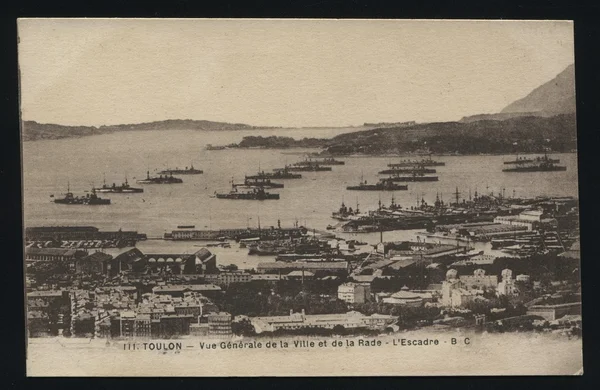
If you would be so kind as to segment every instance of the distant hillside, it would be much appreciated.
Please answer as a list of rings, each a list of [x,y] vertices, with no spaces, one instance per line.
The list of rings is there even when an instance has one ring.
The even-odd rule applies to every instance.
[[[499,113],[495,114],[483,114],[464,117],[459,122],[472,122],[482,120],[493,120],[500,121],[520,116],[536,116],[549,117],[562,114],[570,114],[576,112],[575,88],[575,81],[574,66],[570,65],[562,72],[553,79],[535,89],[525,97],[510,104]]]
[[[485,114],[481,114],[464,117],[458,122],[466,123],[487,120],[503,121],[504,120],[518,117],[529,116],[544,116],[539,113],[531,112],[526,113],[505,113]]]
[[[72,137],[78,137],[116,132],[120,131],[151,130],[187,130],[210,131],[240,130],[263,129],[267,127],[258,127],[245,124],[237,124],[199,120],[166,120],[146,123],[117,125],[95,127],[93,126],[66,126],[54,124],[43,124],[33,121],[23,121],[22,125],[23,141],[29,141],[43,139],[56,139]]]
[[[281,149],[294,148],[321,148],[325,146],[329,140],[328,139],[308,138],[304,138],[300,140],[296,140],[292,137],[278,136],[270,136],[266,137],[258,136],[245,136],[239,144],[234,144],[228,145],[228,147],[247,148]]]
[[[501,113],[538,113],[544,116],[552,116],[562,114],[574,113],[576,108],[575,103],[575,82],[574,65],[570,65],[562,72],[550,81],[535,89],[525,97],[512,103],[502,110]]]
[[[539,152],[548,149],[552,151],[569,151],[576,148],[575,114],[565,114],[552,117],[527,116],[511,118],[504,120],[483,120],[472,122],[446,122],[422,124],[406,127],[382,128],[338,135],[329,141],[326,146],[327,152],[333,154],[368,154],[372,155],[412,153],[425,149],[433,153],[484,154],[527,152]]]

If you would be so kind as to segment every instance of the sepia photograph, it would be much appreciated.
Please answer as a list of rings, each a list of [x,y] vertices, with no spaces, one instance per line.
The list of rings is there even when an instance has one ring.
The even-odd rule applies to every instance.
[[[574,40],[572,20],[251,19],[20,18],[18,23],[26,320],[26,368],[28,376],[400,376],[583,375],[578,174]]]

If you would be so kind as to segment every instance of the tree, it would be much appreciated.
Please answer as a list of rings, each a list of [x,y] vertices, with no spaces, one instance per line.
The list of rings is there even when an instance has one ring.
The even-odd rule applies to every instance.
[[[346,332],[346,330],[344,326],[338,324],[333,327],[333,333],[339,335],[344,335]]]
[[[254,326],[251,323],[248,319],[243,319],[243,320],[235,322],[232,323],[232,332],[236,335],[248,336],[252,336],[256,334]]]

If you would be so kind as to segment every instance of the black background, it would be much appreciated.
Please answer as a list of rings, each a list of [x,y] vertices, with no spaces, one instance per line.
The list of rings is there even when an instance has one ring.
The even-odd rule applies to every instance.
[[[79,388],[90,386],[105,389],[119,387],[143,386],[149,388],[179,388],[256,386],[261,387],[281,386],[304,388],[316,386],[357,388],[361,386],[379,386],[386,388],[405,386],[431,388],[445,386],[468,389],[542,386],[547,389],[556,388],[591,386],[597,377],[596,361],[598,318],[595,297],[597,289],[600,238],[598,205],[600,201],[600,124],[597,117],[600,113],[598,77],[600,70],[599,59],[600,1],[389,1],[326,1],[322,0],[269,2],[259,1],[218,1],[212,2],[190,1],[79,1],[34,1],[8,2],[1,5],[3,51],[0,95],[2,99],[0,167],[0,272],[4,280],[0,313],[0,349],[3,360],[1,370],[4,388],[16,388],[46,386],[50,388]],[[19,112],[16,22],[17,17],[206,17],[337,18],[409,19],[414,18],[480,19],[559,19],[574,20],[580,204],[581,208],[581,226],[583,306],[584,377],[422,378],[399,378],[277,379],[225,380],[219,379],[185,380],[172,378],[168,380],[130,379],[51,379],[25,378],[25,327],[22,229]],[[548,351],[558,354],[562,351]]]

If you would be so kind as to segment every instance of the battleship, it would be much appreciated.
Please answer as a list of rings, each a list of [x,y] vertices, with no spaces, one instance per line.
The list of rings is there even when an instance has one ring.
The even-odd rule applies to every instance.
[[[259,173],[255,175],[246,176],[246,178],[251,180],[258,179],[301,179],[302,175],[298,173],[292,173],[286,168],[273,172],[269,172],[259,171]]]
[[[423,172],[417,171],[413,171],[408,174],[403,174],[405,175],[399,174],[393,175],[386,179],[393,182],[425,182],[438,181],[438,176],[426,176]]]
[[[63,198],[54,199],[54,203],[58,204],[73,205],[108,205],[111,203],[110,199],[104,199],[97,196],[95,189],[92,188],[91,194],[87,194],[84,196],[74,196],[69,187],[68,188],[67,192]]]
[[[436,169],[430,168],[420,167],[418,167],[413,168],[395,168],[383,170],[378,172],[378,174],[392,174],[396,175],[414,173],[414,172],[423,173],[436,173]]]
[[[328,166],[321,166],[318,164],[311,164],[313,165],[291,166],[287,166],[284,168],[275,168],[274,170],[275,172],[284,171],[308,172],[333,171],[332,170],[332,168]]]
[[[375,184],[368,184],[366,180],[364,181],[361,180],[360,184],[355,186],[349,186],[345,189],[349,190],[370,191],[385,191],[404,190],[408,190],[408,185],[399,185],[394,183],[388,179],[382,179]]]
[[[567,170],[566,166],[556,165],[555,161],[559,161],[560,160],[549,158],[546,154],[542,157],[537,157],[536,159],[518,160],[519,162],[513,165],[517,165],[515,167],[505,168],[501,171],[506,172],[538,172],[561,171],[565,171]]]
[[[228,193],[219,193],[215,192],[215,197],[219,199],[244,200],[276,200],[280,199],[280,195],[275,193],[271,193],[265,192],[264,188],[260,187],[253,188],[252,190],[244,192],[238,191],[237,187],[232,184],[232,190]]]
[[[162,171],[159,172],[159,174],[186,174],[190,175],[199,174],[203,174],[203,170],[194,169],[193,164],[189,167],[185,167],[185,169],[180,169],[176,167],[175,169],[166,169]]]
[[[507,161],[503,162],[507,165],[514,164],[521,164],[538,162],[545,161],[552,163],[559,163],[560,159],[549,158],[546,154],[542,157],[529,158],[523,157],[518,157],[518,154],[515,160]]]
[[[359,206],[358,202],[355,209],[352,208],[345,205],[344,201],[343,200],[341,206],[337,212],[333,212],[332,214],[332,218],[335,219],[342,221],[346,221],[347,220],[351,217],[356,216],[360,214]]]
[[[138,180],[137,181],[138,184],[174,184],[183,183],[183,180],[179,178],[173,177],[173,175],[172,174],[168,175],[160,175],[157,177],[150,177],[149,172],[148,170],[146,179]]]
[[[284,188],[284,184],[280,183],[272,182],[270,178],[264,177],[256,177],[246,176],[243,184],[234,184],[234,186],[239,187],[252,187],[273,188]]]
[[[344,161],[337,160],[331,157],[327,157],[329,158],[315,159],[309,159],[294,163],[293,165],[296,166],[302,166],[319,165],[323,166],[332,165],[345,165]]]
[[[445,166],[445,162],[443,162],[432,160],[430,156],[429,158],[420,160],[403,160],[398,163],[392,163],[387,166],[391,168],[402,167],[407,167],[422,166],[426,167],[435,166]]]
[[[144,189],[140,188],[131,187],[128,182],[126,177],[125,182],[118,186],[114,182],[111,186],[107,185],[105,180],[103,186],[98,188],[94,188],[95,191],[99,193],[114,193],[119,194],[128,193],[142,193]]]

